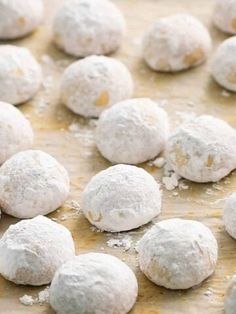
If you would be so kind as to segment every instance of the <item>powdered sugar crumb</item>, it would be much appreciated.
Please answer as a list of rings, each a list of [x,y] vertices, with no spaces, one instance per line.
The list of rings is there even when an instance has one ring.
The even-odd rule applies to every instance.
[[[79,132],[80,131],[80,127],[79,123],[75,122],[74,122],[70,124],[68,128],[69,131],[73,133]]]
[[[21,303],[26,306],[30,306],[34,304],[40,304],[40,305],[44,303],[48,303],[49,301],[49,287],[46,287],[45,289],[39,292],[37,297],[34,297],[29,295],[25,295],[19,298],[20,303]]]
[[[207,296],[208,297],[212,295],[213,293],[212,289],[210,288],[209,288],[204,292],[204,296]]]
[[[49,301],[49,287],[46,287],[46,288],[38,293],[37,303],[41,304],[44,303],[48,303]]]
[[[113,248],[124,248],[124,251],[128,251],[131,247],[133,242],[131,237],[128,235],[124,235],[126,236],[122,237],[119,235],[118,234],[118,238],[112,238],[107,241],[107,243],[108,247]]]
[[[161,157],[156,158],[155,160],[148,162],[149,167],[150,166],[153,166],[158,168],[162,168],[165,164],[166,163],[165,158]]]
[[[180,181],[178,186],[179,190],[185,190],[189,189],[189,187],[184,181]]]
[[[173,172],[169,175],[171,176],[165,176],[162,178],[162,182],[164,185],[166,189],[170,191],[176,189],[174,188],[178,187],[179,182],[177,181],[181,178],[175,173]]]
[[[32,305],[34,304],[34,300],[32,296],[26,295],[23,296],[19,298],[20,303],[21,303],[26,306]]]

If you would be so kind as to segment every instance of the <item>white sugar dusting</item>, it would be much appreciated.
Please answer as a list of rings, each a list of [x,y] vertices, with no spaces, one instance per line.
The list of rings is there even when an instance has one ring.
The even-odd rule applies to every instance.
[[[40,291],[36,297],[31,296],[29,295],[25,295],[19,298],[20,303],[26,306],[32,306],[34,304],[38,304],[42,305],[44,303],[48,303],[49,301],[49,287],[46,287],[44,290]]]
[[[107,243],[108,247],[113,248],[122,248],[125,250],[123,251],[128,251],[131,247],[133,242],[131,236],[127,235],[123,236],[124,235],[118,235],[118,238],[113,238],[109,239],[106,243]]]

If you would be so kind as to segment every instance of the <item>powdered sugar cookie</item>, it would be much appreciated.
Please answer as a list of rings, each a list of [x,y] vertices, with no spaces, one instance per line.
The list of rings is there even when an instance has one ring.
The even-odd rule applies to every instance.
[[[0,48],[0,101],[7,102],[16,105],[21,103],[27,101],[33,97],[38,90],[40,86],[42,79],[42,73],[41,68],[28,49],[11,45],[1,45]]]
[[[151,159],[155,157],[164,149],[169,133],[168,117],[165,111],[154,102],[147,98],[141,98],[128,100],[118,103],[111,108],[103,112],[97,124],[96,137],[96,144],[99,150],[104,157],[113,163],[118,163],[137,164]]]
[[[116,232],[134,229],[149,222],[161,212],[161,193],[159,188],[159,184],[155,181],[153,177],[144,170],[135,166],[123,165],[117,165],[100,172],[91,179],[85,188],[82,195],[82,210],[86,218],[99,229],[107,231]]]
[[[74,259],[64,264],[56,273],[50,288],[50,303],[54,310],[59,314],[75,314],[73,313],[82,314],[89,313],[124,314],[128,313],[133,306],[137,298],[138,286],[136,278],[133,272],[127,265],[117,258],[111,255],[95,253],[80,254]]]
[[[66,2],[58,11],[55,17],[53,26],[54,40],[58,47],[65,51],[67,53],[79,57],[83,57],[95,54],[108,54],[115,51],[120,46],[125,30],[125,22],[123,16],[117,7],[111,2],[107,0],[72,0]]]
[[[19,0],[0,0],[0,39],[14,39],[25,36],[37,28],[37,26],[41,23],[43,16],[43,4],[42,0],[23,0],[25,1]]]
[[[18,109],[8,103],[0,102],[0,165],[4,162],[14,154],[20,151],[27,149],[31,147],[33,143],[33,132],[30,123]]]
[[[227,314],[235,314],[236,304],[236,277],[234,274],[230,280],[229,284],[226,291],[224,299],[224,313]]]
[[[195,182],[215,182],[223,178],[236,168],[236,131],[224,121],[208,115],[202,115],[183,124],[178,128],[170,138],[167,144],[167,149],[166,154],[167,160],[171,167],[178,175]]]
[[[151,26],[149,30],[145,34],[143,41],[143,55],[144,59],[149,66],[156,71],[169,72],[181,71],[198,65],[205,61],[211,49],[212,44],[211,42],[211,38],[207,29],[193,16],[180,14],[161,18]]]
[[[231,91],[236,92],[236,36],[233,37],[228,39],[223,42],[218,48],[214,56],[213,57],[211,68],[211,73],[214,78],[218,84]]]
[[[63,166],[57,162],[55,158],[41,151],[35,150],[28,150],[16,154],[6,161],[0,168],[0,205],[3,211],[8,214],[18,218],[29,218],[34,217],[40,214],[45,215],[55,210],[62,205],[68,196],[69,192],[69,180],[67,172]]]
[[[236,193],[233,193],[226,201],[223,214],[223,219],[226,230],[235,240],[236,238]]]
[[[178,219],[169,219],[157,223],[148,231],[138,243],[139,263],[141,269],[149,279],[158,285],[163,286],[169,289],[187,289],[199,284],[214,272],[217,260],[218,249],[216,240],[209,228],[197,221]]]
[[[236,34],[236,1],[234,0],[216,0],[215,5],[213,16],[213,21],[216,27],[222,31],[231,34]]]
[[[50,283],[57,269],[65,262],[74,258],[75,254],[75,250],[73,240],[71,234],[64,226],[60,225],[45,217],[41,216],[37,216],[36,218],[22,221],[10,226],[0,240],[0,253],[1,257],[0,262],[0,272],[3,277],[17,284],[30,285],[38,286]]]
[[[133,83],[131,75],[126,67],[119,61],[112,58],[101,56],[91,56],[78,61],[69,66],[65,71],[63,75],[61,87],[61,95],[63,103],[73,111],[78,114],[88,117],[98,117],[103,110],[120,101],[131,97],[133,92]]]

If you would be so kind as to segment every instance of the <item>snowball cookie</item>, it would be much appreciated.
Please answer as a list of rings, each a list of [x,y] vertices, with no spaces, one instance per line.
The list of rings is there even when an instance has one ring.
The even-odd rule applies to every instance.
[[[234,129],[223,120],[207,115],[202,115],[187,122],[181,125],[170,138],[167,145],[166,155],[167,161],[171,167],[178,175],[195,182],[215,182],[223,178],[236,168],[236,133]]]
[[[42,20],[43,14],[43,4],[42,0],[23,0],[25,1],[19,0],[0,0],[0,39],[15,39],[26,35],[33,31],[40,24]]]
[[[213,21],[216,27],[222,31],[231,34],[236,34],[236,0],[216,0],[213,16]]]
[[[236,312],[236,277],[234,274],[231,279],[228,286],[225,294],[224,303],[224,313],[227,314],[235,314]]]
[[[202,24],[202,23],[192,16],[188,15],[174,15],[162,18],[161,18],[151,26],[144,36],[143,41],[143,57],[146,62],[153,70],[165,72],[172,72],[184,70],[198,65],[205,61],[211,49],[212,44],[211,42],[211,38],[207,29]]]
[[[0,48],[0,101],[7,102],[16,105],[21,103],[27,101],[33,97],[38,90],[40,86],[42,79],[42,73],[41,68],[28,49],[11,45],[1,45]]]
[[[223,220],[225,227],[226,231],[230,234],[229,235],[235,239],[236,239],[236,193],[234,193],[230,195],[230,196],[226,201],[223,214]]]
[[[51,156],[39,150],[28,150],[16,154],[6,161],[0,168],[0,206],[3,212],[18,218],[31,218],[40,214],[45,215],[55,210],[63,204],[69,193],[69,180],[67,172],[63,166],[57,162],[57,160]]]
[[[33,142],[33,132],[30,123],[18,109],[8,103],[0,102],[0,165],[4,162],[14,154],[22,150],[27,149],[32,146]]]
[[[144,162],[155,157],[164,149],[169,133],[169,127],[167,113],[154,102],[147,98],[140,98],[128,100],[118,103],[111,108],[103,112],[98,122],[96,132],[96,145],[101,154],[107,159],[113,163],[119,163],[136,164]]]
[[[116,6],[111,2],[107,0],[72,0],[66,2],[58,11],[54,19],[53,30],[54,36],[54,41],[56,45],[67,53],[79,57],[84,57],[95,54],[108,54],[117,50],[120,45],[126,28],[124,18],[122,14]]]
[[[37,216],[36,218],[21,221],[16,224],[9,227],[3,236],[0,241],[0,272],[3,277],[17,284],[30,285],[38,286],[50,283],[56,271],[61,265],[69,260],[74,258],[75,252],[74,243],[70,232],[63,226],[43,216]]]
[[[218,249],[217,242],[210,229],[199,222],[191,220],[177,219],[168,219],[155,224],[141,239],[138,244],[139,265],[144,274],[154,283],[169,289],[187,289],[199,284],[214,272],[217,260]]]
[[[127,314],[133,306],[137,297],[138,287],[137,280],[133,272],[127,265],[117,258],[111,255],[95,253],[81,254],[59,268],[54,277],[50,289],[50,303],[53,309],[59,314],[85,314],[89,313],[110,314]]]
[[[236,36],[234,36],[224,41],[218,48],[213,58],[211,66],[211,74],[218,84],[227,89],[231,91],[236,92]]]
[[[84,214],[91,224],[102,230],[113,232],[117,232],[129,230],[136,228],[147,223],[160,213],[161,209],[161,193],[159,188],[159,184],[155,181],[153,177],[144,170],[135,166],[125,165],[117,165],[108,168],[105,170],[100,172],[92,178],[85,188],[82,194],[82,209]]]
[[[64,104],[73,111],[78,114],[88,117],[98,117],[104,109],[122,100],[130,98],[133,93],[133,83],[131,75],[127,68],[119,61],[112,58],[101,56],[91,56],[78,61],[69,66],[65,71],[62,79],[61,90],[61,97]]]

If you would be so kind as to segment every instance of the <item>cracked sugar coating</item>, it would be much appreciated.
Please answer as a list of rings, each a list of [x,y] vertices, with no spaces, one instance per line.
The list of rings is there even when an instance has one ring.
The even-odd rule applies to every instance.
[[[73,260],[66,263],[58,269],[52,282],[50,289],[50,304],[57,314],[84,314],[88,313],[111,314],[127,314],[133,306],[137,298],[138,288],[137,280],[132,270],[127,265],[117,258],[111,255],[96,253],[89,253],[76,256]]]
[[[235,314],[236,304],[236,277],[234,274],[230,280],[228,287],[227,287],[224,299],[224,313],[227,314]]]
[[[39,88],[41,84],[42,78],[42,73],[41,68],[31,53],[28,49],[11,45],[1,45],[0,48],[0,101],[8,102],[14,105],[22,103],[29,100],[35,95]]]
[[[170,138],[167,144],[166,158],[171,168],[179,175],[189,180],[196,182],[214,182],[218,181],[227,175],[236,168],[236,132],[232,127],[223,120],[207,115],[202,115],[187,122],[181,125]]]
[[[154,102],[147,98],[136,98],[118,103],[102,113],[98,122],[96,132],[96,145],[101,154],[107,159],[113,163],[118,163],[137,164],[155,158],[165,147],[169,133],[169,127],[167,113]]]
[[[112,232],[116,232],[130,230],[136,228],[149,222],[161,212],[161,193],[159,187],[159,185],[149,173],[142,169],[134,166],[126,165],[117,165],[100,172],[91,179],[85,188],[82,194],[82,203],[81,207],[86,218],[99,229]]]
[[[57,162],[57,160],[48,154],[38,150],[28,150],[16,154],[6,161],[0,168],[0,204],[2,211],[12,216],[19,218],[31,218],[40,215],[45,215],[55,210],[63,204],[67,198],[69,193],[69,178],[67,172],[63,166]]]
[[[156,284],[169,289],[187,289],[199,284],[214,272],[217,260],[217,255],[218,249],[217,242],[210,229],[199,222],[191,220],[177,219],[168,219],[155,224],[143,237],[138,244],[138,252],[139,264],[142,271],[150,280]]]
[[[216,0],[215,6],[213,14],[213,21],[216,27],[222,31],[226,33],[232,34],[236,34],[236,0]]]
[[[218,48],[214,56],[213,57],[211,67],[211,74],[218,84],[227,89],[231,91],[236,92],[236,36],[234,36],[224,41]]]
[[[179,71],[199,65],[205,61],[212,47],[211,38],[208,31],[203,24],[191,15],[183,15],[179,14],[161,18],[151,26],[144,36],[143,41],[143,57],[147,64],[154,70],[164,72],[172,72]]]
[[[1,145],[0,156],[0,165],[4,162],[14,154],[20,151],[30,148],[33,144],[33,131],[30,123],[19,110],[10,104],[2,102],[0,102],[0,141]]]
[[[34,217],[36,218],[21,221],[15,224],[10,226],[4,234],[0,241],[0,272],[3,277],[17,284],[30,285],[38,286],[50,283],[56,271],[61,265],[69,260],[74,258],[75,252],[74,243],[70,232],[63,226],[54,222],[47,218],[42,216]]]
[[[28,34],[37,28],[41,22],[43,17],[43,4],[42,0],[0,0],[0,39],[14,39],[22,37]]]
[[[131,75],[128,69],[119,61],[112,58],[101,56],[91,56],[78,61],[69,66],[65,71],[62,79],[61,90],[61,95],[63,103],[69,108],[76,113],[88,117],[98,117],[103,110],[120,101],[131,97],[133,93],[133,83]]]
[[[95,54],[108,54],[117,50],[121,43],[126,27],[124,17],[117,7],[111,2],[107,0],[72,0],[65,3],[58,11],[54,19],[53,31],[54,41],[56,45],[67,53],[79,57],[84,57]]]
[[[236,239],[236,193],[234,193],[230,195],[230,196],[226,201],[223,214],[223,220],[225,227],[226,231],[230,234],[229,235],[235,239]]]

